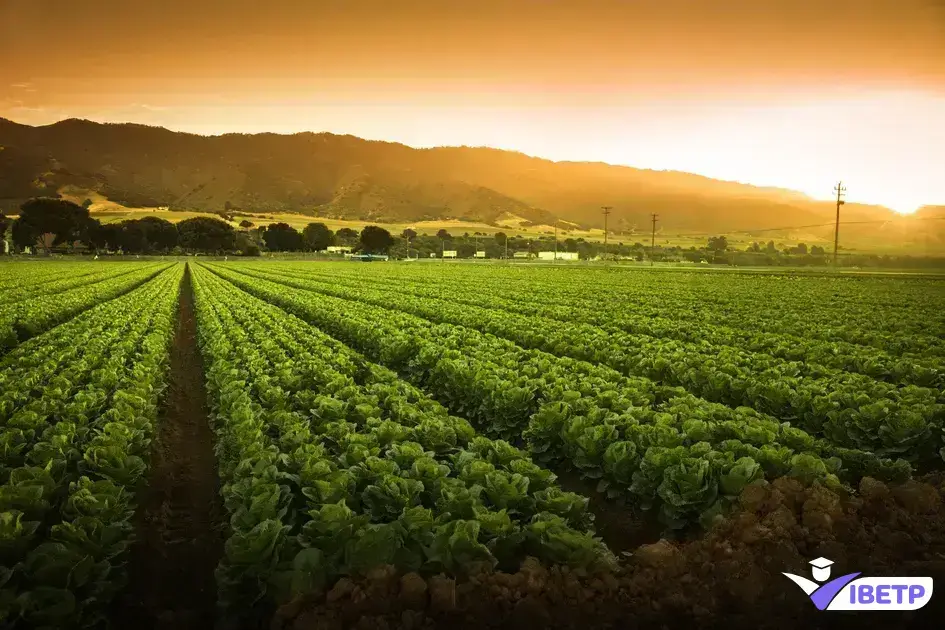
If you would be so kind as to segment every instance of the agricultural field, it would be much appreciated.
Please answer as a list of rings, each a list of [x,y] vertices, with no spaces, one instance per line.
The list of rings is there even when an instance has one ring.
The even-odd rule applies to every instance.
[[[847,572],[945,576],[945,277],[560,266],[170,260],[157,262],[17,262],[0,264],[0,628],[362,628],[600,627],[702,625],[751,628],[781,618],[818,628],[824,618],[780,572],[806,572],[808,560],[825,555]],[[921,625],[943,614],[941,598],[907,619]]]

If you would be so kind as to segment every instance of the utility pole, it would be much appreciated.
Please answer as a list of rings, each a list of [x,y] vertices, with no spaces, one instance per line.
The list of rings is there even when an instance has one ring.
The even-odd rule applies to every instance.
[[[554,223],[554,230],[555,232],[554,237],[555,241],[554,246],[554,260],[557,261],[558,239],[558,223],[557,218]]]
[[[840,206],[844,204],[845,202],[842,198],[847,189],[842,184],[842,180],[835,186],[834,191],[836,194],[836,213],[835,232],[834,255],[833,257],[834,267],[837,267],[838,255],[839,222],[840,214]]]
[[[650,254],[651,262],[651,266],[653,266],[653,258],[655,250],[655,230],[658,214],[652,212],[651,217],[652,222],[651,243],[651,250]]]
[[[612,206],[601,206],[604,217],[604,243],[603,247],[605,257],[607,252],[607,240],[608,234],[607,225],[608,217],[612,209]]]
[[[508,235],[505,235],[504,241],[505,253],[505,259],[508,260]]]

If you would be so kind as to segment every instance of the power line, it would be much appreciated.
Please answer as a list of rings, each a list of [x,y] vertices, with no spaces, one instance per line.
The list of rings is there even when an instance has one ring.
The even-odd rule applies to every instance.
[[[554,238],[554,260],[557,261],[558,239],[558,219],[556,218],[554,222],[554,233],[555,231]]]

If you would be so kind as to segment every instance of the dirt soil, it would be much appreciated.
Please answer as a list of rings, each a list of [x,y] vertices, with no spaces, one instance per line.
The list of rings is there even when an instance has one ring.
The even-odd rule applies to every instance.
[[[809,575],[809,561],[822,555],[834,561],[834,576],[857,571],[866,576],[931,576],[942,590],[945,584],[945,476],[939,474],[893,487],[865,478],[854,496],[840,496],[820,487],[804,488],[791,479],[780,479],[765,487],[749,487],[740,498],[740,509],[701,539],[676,544],[665,540],[637,548],[618,573],[582,576],[561,567],[547,568],[528,558],[516,574],[486,573],[455,581],[444,576],[398,575],[392,567],[379,567],[363,578],[339,580],[329,591],[301,597],[283,606],[272,619],[271,630],[395,629],[570,628],[717,628],[721,629],[840,628],[940,628],[945,617],[945,593],[935,592],[929,604],[919,611],[843,612],[817,611],[806,595],[781,572]]]
[[[664,528],[657,520],[654,511],[640,511],[607,499],[603,494],[597,491],[597,481],[582,478],[579,472],[558,467],[554,469],[558,485],[564,490],[576,493],[589,498],[588,510],[595,516],[593,525],[596,535],[604,541],[611,550],[618,554],[634,550],[641,545],[659,541]]]
[[[182,282],[177,328],[170,357],[170,382],[158,420],[157,437],[153,446],[150,477],[139,493],[139,508],[136,517],[136,542],[131,551],[128,588],[118,604],[112,619],[112,628],[192,630],[213,628],[216,598],[215,569],[223,550],[222,521],[223,510],[219,500],[212,432],[208,423],[202,361],[196,342],[196,326],[189,268]]]

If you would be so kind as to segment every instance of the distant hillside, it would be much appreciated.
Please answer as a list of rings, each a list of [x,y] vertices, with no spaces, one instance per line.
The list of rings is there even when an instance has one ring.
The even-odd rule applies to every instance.
[[[650,213],[660,214],[659,229],[668,233],[728,232],[830,223],[834,215],[833,203],[816,201],[791,190],[757,187],[678,172],[642,170],[599,163],[556,162],[489,148],[452,147],[425,149],[323,133],[200,136],[133,124],[102,124],[72,119],[39,128],[0,119],[0,207],[13,208],[30,195],[51,194],[68,185],[85,188],[126,206],[167,206],[180,210],[221,211],[226,204],[253,212],[291,212],[331,218],[394,222],[456,219],[494,224],[509,214],[539,225],[560,218],[590,229],[603,226],[600,206],[613,205],[609,226],[614,231],[648,234]],[[846,233],[883,239],[890,233],[874,229],[886,220],[909,227],[896,238],[929,240],[928,234],[913,234],[916,221],[906,221],[886,208],[848,203],[843,210],[844,221],[873,221],[877,223]],[[828,227],[807,230],[822,237],[833,231]]]

